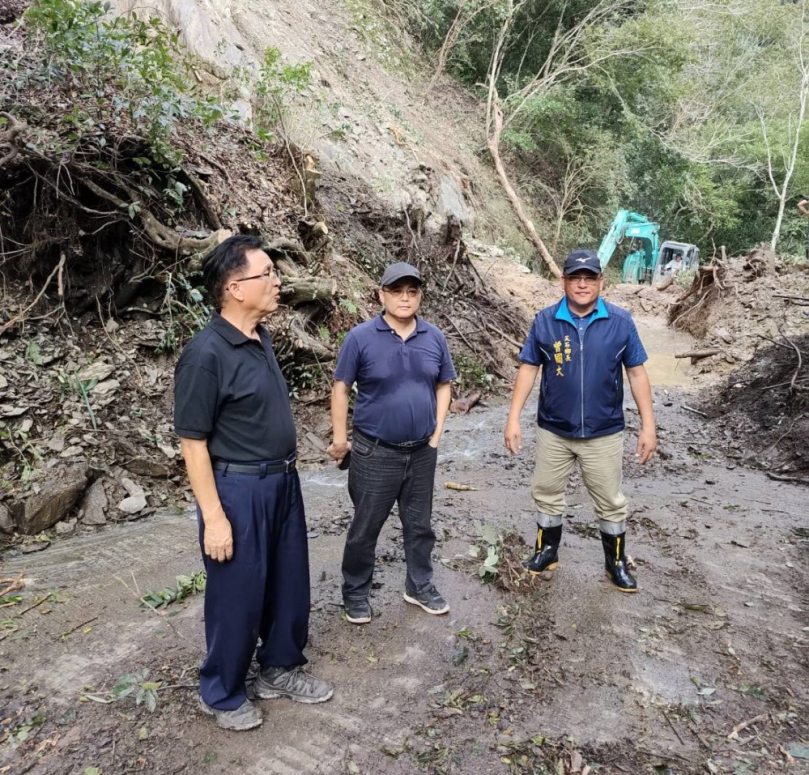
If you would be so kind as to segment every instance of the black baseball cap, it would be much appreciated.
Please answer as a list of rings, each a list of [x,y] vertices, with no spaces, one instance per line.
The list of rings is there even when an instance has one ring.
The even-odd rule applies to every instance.
[[[398,281],[407,278],[415,280],[420,286],[422,282],[420,271],[415,267],[405,262],[398,262],[387,267],[381,279],[381,286],[384,287],[392,285]]]
[[[568,275],[581,270],[585,270],[597,274],[602,274],[602,268],[600,260],[596,252],[589,250],[580,249],[573,252],[566,258],[563,270],[564,275]]]

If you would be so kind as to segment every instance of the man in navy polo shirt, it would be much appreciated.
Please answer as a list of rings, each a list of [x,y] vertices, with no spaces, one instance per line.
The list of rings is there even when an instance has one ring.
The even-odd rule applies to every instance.
[[[339,464],[351,450],[348,487],[356,511],[348,532],[342,565],[344,602],[348,621],[359,625],[371,621],[372,611],[368,600],[374,568],[376,543],[382,527],[395,503],[399,505],[407,568],[404,599],[431,614],[446,614],[450,607],[434,587],[431,554],[436,539],[431,524],[433,490],[438,447],[451,398],[451,382],[457,375],[442,331],[417,316],[422,297],[422,281],[418,269],[404,262],[389,266],[384,273],[379,294],[384,310],[379,316],[355,327],[347,336],[339,353],[332,396],[333,442],[328,452]],[[353,441],[348,443],[347,428],[349,398],[353,384],[358,386],[353,415]]]
[[[538,312],[520,355],[521,364],[514,387],[505,433],[505,445],[515,456],[523,446],[519,418],[541,368],[542,373],[538,412],[536,464],[531,493],[537,508],[538,529],[534,556],[525,565],[533,573],[556,569],[565,507],[565,491],[571,467],[578,459],[586,488],[593,499],[600,527],[607,574],[620,592],[637,592],[637,583],[626,567],[625,544],[627,500],[621,490],[624,418],[623,413],[623,369],[625,369],[642,424],[635,454],[641,465],[649,461],[656,450],[656,436],[649,379],[643,364],[648,359],[630,313],[599,298],[604,279],[597,253],[579,249],[565,259],[562,283],[565,296],[557,303]]]

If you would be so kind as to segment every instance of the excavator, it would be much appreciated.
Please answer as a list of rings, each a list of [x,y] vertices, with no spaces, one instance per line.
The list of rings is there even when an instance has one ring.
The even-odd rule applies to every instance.
[[[651,221],[643,215],[626,210],[619,210],[614,219],[609,230],[602,240],[597,252],[603,269],[607,266],[617,247],[623,240],[630,239],[629,250],[622,267],[622,282],[635,284],[656,282],[673,273],[689,272],[695,270],[699,263],[699,250],[695,245],[673,241],[666,241],[660,244],[659,235],[659,224]]]

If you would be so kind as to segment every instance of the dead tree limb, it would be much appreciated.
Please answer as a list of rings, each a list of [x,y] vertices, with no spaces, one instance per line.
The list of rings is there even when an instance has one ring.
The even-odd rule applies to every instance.
[[[772,294],[773,298],[779,298],[796,302],[800,306],[804,306],[809,304],[809,297],[798,296],[782,294]]]
[[[779,325],[778,329],[779,333],[793,349],[796,353],[798,364],[790,382],[790,392],[795,393],[796,391],[796,384],[798,376],[800,373],[803,364],[802,353],[795,343],[785,335]]]
[[[19,154],[19,149],[16,143],[16,138],[27,128],[27,124],[19,121],[10,114],[3,111],[0,115],[6,118],[9,123],[9,127],[0,133],[0,148],[9,148],[4,156],[0,157],[0,168],[14,159]]]
[[[505,170],[500,154],[500,144],[503,127],[503,115],[498,105],[493,105],[493,130],[487,140],[487,144],[500,182],[524,230],[538,250],[549,270],[557,278],[562,278],[562,273],[537,231],[531,219],[526,215],[520,198],[514,189]]]
[[[336,280],[329,278],[320,278],[307,275],[300,275],[282,283],[281,296],[284,303],[293,306],[315,301],[321,302],[330,300],[336,294],[337,288]]]
[[[769,479],[776,481],[805,485],[809,485],[809,479],[780,475],[768,471],[766,474]]]
[[[185,175],[188,181],[196,202],[202,211],[210,227],[217,230],[222,229],[223,225],[219,216],[207,195],[203,189],[202,185],[198,178],[187,170],[185,170]]]
[[[691,351],[684,353],[674,355],[675,359],[680,359],[691,358],[692,363],[704,358],[710,357],[721,353],[722,351],[718,349],[708,349],[710,350],[695,351]]]
[[[158,247],[171,253],[186,255],[193,253],[205,254],[220,242],[221,231],[214,232],[202,239],[182,237],[161,223],[147,210],[140,206],[137,210],[137,216],[148,238]],[[80,181],[96,195],[125,211],[129,211],[131,206],[136,204],[133,198],[126,201],[107,191],[90,179],[84,178]]]
[[[296,241],[285,238],[278,238],[268,243],[266,247],[267,252],[272,257],[274,253],[279,253],[285,255],[304,266],[308,266],[309,262],[309,256],[302,244]]]
[[[20,313],[0,327],[0,335],[16,324],[24,321],[26,314],[35,307],[44,294],[54,277],[62,272],[66,259],[65,253],[62,253],[58,264],[49,275],[35,299]]]

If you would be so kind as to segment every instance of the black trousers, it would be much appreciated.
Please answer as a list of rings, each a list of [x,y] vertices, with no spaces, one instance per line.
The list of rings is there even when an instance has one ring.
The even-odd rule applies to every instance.
[[[431,585],[433,577],[431,556],[435,541],[431,520],[437,449],[427,445],[411,452],[386,448],[355,432],[352,444],[348,483],[349,491],[355,510],[348,532],[342,564],[344,599],[366,599],[371,589],[378,536],[395,503],[399,506],[407,568],[405,587],[408,592],[418,593]]]
[[[204,526],[198,509],[200,540],[207,577],[204,608],[207,656],[200,670],[200,694],[209,706],[223,710],[237,709],[246,700],[245,680],[257,643],[261,641],[257,656],[260,667],[292,667],[307,663],[302,651],[307,644],[310,606],[310,587],[306,522],[299,480],[297,472],[270,474],[264,477],[215,471],[217,492],[233,530],[234,552],[231,561],[220,563],[205,557],[203,544]]]

